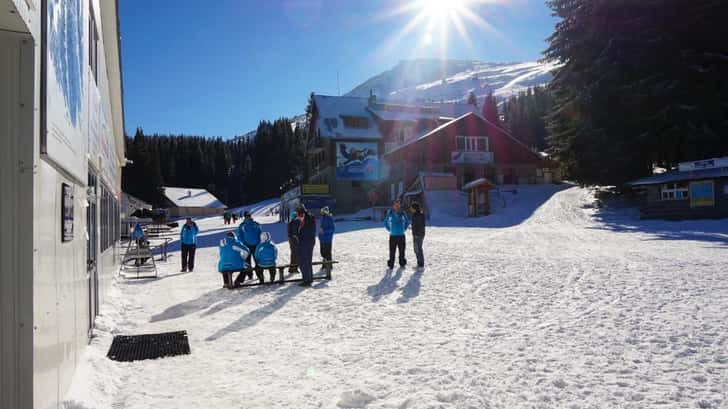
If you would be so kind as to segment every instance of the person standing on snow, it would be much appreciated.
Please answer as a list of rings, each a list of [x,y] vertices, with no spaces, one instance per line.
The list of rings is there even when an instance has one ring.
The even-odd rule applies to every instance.
[[[240,242],[235,236],[234,232],[230,231],[226,235],[220,242],[219,246],[220,256],[218,264],[218,270],[222,275],[225,288],[231,289],[241,283],[244,278],[245,271],[250,266],[246,263],[249,253],[247,247]],[[233,285],[232,274],[235,270],[241,272]]]
[[[329,208],[327,207],[323,207],[320,212],[322,216],[318,237],[320,246],[320,254],[324,261],[332,261],[332,245],[335,228],[335,224]],[[333,266],[330,264],[323,267],[330,270]]]
[[[405,246],[406,248],[405,234],[410,222],[406,212],[401,209],[401,205],[399,200],[394,200],[391,208],[387,213],[384,222],[384,226],[390,235],[389,240],[389,257],[387,265],[390,269],[394,267],[395,253],[398,249],[399,255],[399,261],[400,267],[404,267],[407,262],[405,256]]]
[[[306,287],[311,286],[313,279],[312,257],[316,239],[316,223],[314,218],[306,210],[305,206],[301,205],[297,211],[297,215],[299,223],[296,235],[298,246],[297,251],[299,264],[303,277],[303,282],[299,285]]]
[[[293,267],[298,265],[298,257],[297,253],[298,247],[297,237],[298,227],[300,223],[297,216],[297,212],[292,212],[288,224],[288,238],[290,250],[290,262],[289,273],[294,273],[298,272],[298,267]]]
[[[199,232],[199,229],[195,222],[193,222],[191,218],[187,218],[180,232],[180,236],[182,260],[181,272],[193,272],[196,247],[196,238]]]
[[[237,229],[237,233],[238,239],[242,241],[248,248],[250,253],[246,261],[252,268],[251,257],[255,254],[255,250],[260,241],[260,235],[262,231],[260,226],[257,222],[253,220],[251,213],[248,211],[244,211],[244,219]],[[250,275],[252,278],[252,273]]]
[[[425,216],[421,209],[420,203],[413,202],[410,209],[412,213],[412,224],[413,246],[417,261],[417,268],[424,268],[424,262],[423,245],[425,233]]]

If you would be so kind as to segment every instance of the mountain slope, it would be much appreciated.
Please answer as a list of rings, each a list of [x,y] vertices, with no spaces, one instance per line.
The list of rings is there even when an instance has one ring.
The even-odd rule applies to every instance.
[[[453,60],[419,59],[402,61],[392,69],[371,78],[345,95],[363,97],[368,96],[371,91],[383,98],[407,101],[439,101],[453,102],[466,100],[471,90],[481,99],[491,92],[500,97],[505,97],[532,86],[545,85],[553,78],[551,72],[556,65],[536,62],[512,63],[488,63],[475,60]]]

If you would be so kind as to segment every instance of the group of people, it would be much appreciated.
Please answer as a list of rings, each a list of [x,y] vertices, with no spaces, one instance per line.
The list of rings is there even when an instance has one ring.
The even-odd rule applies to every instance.
[[[275,280],[276,262],[278,253],[269,233],[262,231],[260,224],[253,219],[249,211],[245,211],[243,221],[235,232],[229,231],[220,243],[220,259],[218,265],[218,270],[223,276],[223,283],[226,288],[231,288],[239,286],[247,279],[253,279],[252,274],[254,270],[260,283],[264,282],[264,271],[269,269],[271,282]],[[301,286],[311,286],[313,279],[313,251],[316,241],[316,220],[302,204],[291,216],[291,220],[288,225],[288,236],[291,255],[289,266],[289,272],[296,272],[300,269],[303,278]],[[325,261],[332,261],[332,245],[335,228],[333,219],[328,208],[321,209],[322,220],[318,233],[322,256]],[[239,271],[238,276],[233,282],[231,273]],[[330,264],[324,268],[331,268]]]
[[[424,268],[424,259],[423,246],[425,234],[425,217],[423,212],[419,203],[413,202],[410,206],[411,220],[407,213],[402,209],[400,200],[394,200],[391,209],[389,209],[385,217],[384,222],[385,229],[389,232],[389,258],[386,264],[390,269],[394,267],[396,253],[398,252],[398,259],[400,267],[405,267],[407,263],[405,252],[406,245],[405,232],[411,225],[415,253],[417,261],[417,268]]]
[[[237,223],[239,216],[236,212],[225,211],[223,214],[224,225],[225,224],[227,225],[232,223],[233,224]]]
[[[255,221],[249,211],[244,211],[243,220],[235,231],[229,231],[219,243],[220,258],[218,264],[218,270],[223,276],[224,287],[231,288],[239,286],[247,279],[252,279],[254,271],[260,283],[265,281],[264,272],[267,268],[270,272],[270,282],[274,281],[278,251],[268,232],[263,232],[259,223]],[[320,253],[326,269],[332,269],[332,264],[325,264],[333,260],[332,252],[335,223],[328,206],[321,209],[321,221],[318,230],[315,217],[301,204],[291,215],[287,230],[290,249],[289,273],[295,273],[300,269],[303,279],[300,286],[311,286],[313,279],[313,255],[317,234],[320,247]],[[406,244],[405,233],[411,227],[415,253],[418,268],[424,267],[423,245],[425,234],[425,216],[418,202],[412,203],[409,208],[409,213],[403,209],[399,200],[394,200],[384,219],[384,225],[389,235],[389,256],[387,265],[391,270],[394,266],[397,253],[400,267],[405,267],[407,263],[405,254]],[[196,244],[199,227],[188,217],[180,232],[182,263],[181,272],[192,272],[194,267]],[[231,275],[235,272],[240,272],[234,281]],[[225,223],[230,224],[226,215]]]

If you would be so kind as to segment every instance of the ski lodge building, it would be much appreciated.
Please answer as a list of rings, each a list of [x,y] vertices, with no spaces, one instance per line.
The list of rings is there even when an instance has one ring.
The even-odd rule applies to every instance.
[[[420,193],[407,191],[409,187],[416,185],[422,175],[436,175],[439,181],[444,175],[455,179],[445,184],[459,191],[467,184],[479,179],[487,179],[492,185],[550,183],[560,181],[560,172],[557,165],[530,149],[498,126],[496,117],[485,119],[478,106],[470,104],[404,104],[379,100],[373,95],[368,98],[313,95],[310,145],[308,151],[309,177],[305,183],[327,185],[336,202],[338,212],[353,212],[374,205],[388,205],[391,200]]]
[[[204,189],[195,188],[173,187],[162,187],[165,201],[165,206],[168,210],[170,217],[188,217],[208,215],[221,214],[227,209],[227,206],[211,193]]]
[[[0,409],[59,409],[83,352],[93,333],[95,317],[119,266],[119,221],[121,186],[121,168],[124,164],[124,113],[117,2],[113,0],[4,0],[0,12],[0,138],[2,142],[0,155],[0,260]]]

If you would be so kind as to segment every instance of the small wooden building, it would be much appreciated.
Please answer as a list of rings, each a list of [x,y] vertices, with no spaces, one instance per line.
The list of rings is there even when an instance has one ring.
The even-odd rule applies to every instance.
[[[471,217],[485,216],[490,214],[490,202],[489,198],[490,190],[494,188],[494,186],[491,182],[484,178],[480,178],[464,185],[462,190],[468,192],[468,216]]]
[[[643,191],[645,197],[641,212],[643,218],[682,219],[713,218],[721,218],[728,217],[728,157],[680,163],[678,169],[636,180],[627,184],[638,190]]]

